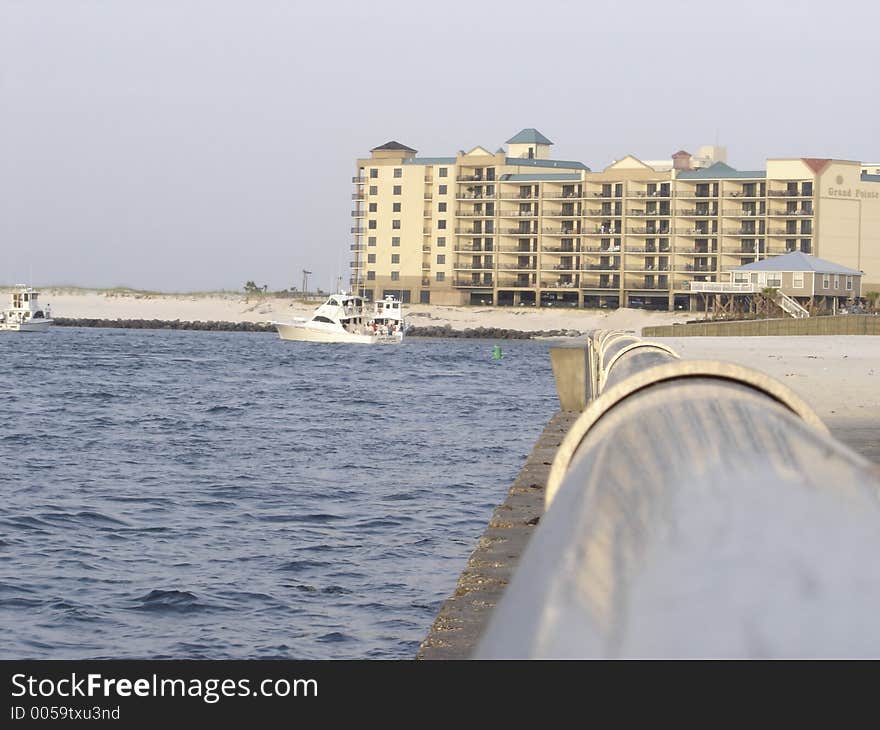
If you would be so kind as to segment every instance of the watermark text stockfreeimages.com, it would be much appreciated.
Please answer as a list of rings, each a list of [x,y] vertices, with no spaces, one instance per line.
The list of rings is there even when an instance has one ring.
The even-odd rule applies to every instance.
[[[185,679],[161,677],[155,674],[148,677],[130,678],[107,677],[99,673],[78,674],[74,672],[59,679],[37,677],[28,674],[20,673],[12,675],[12,698],[99,698],[109,699],[139,697],[156,697],[201,698],[205,703],[214,704],[223,698],[242,697],[318,697],[318,684],[316,679],[304,679],[268,678],[256,681],[246,678],[235,679],[229,678],[191,678]]]

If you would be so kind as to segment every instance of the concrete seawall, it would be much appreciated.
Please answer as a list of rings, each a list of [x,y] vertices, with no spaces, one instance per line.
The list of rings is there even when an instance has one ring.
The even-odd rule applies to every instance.
[[[729,336],[865,335],[880,335],[880,316],[872,315],[854,315],[825,316],[796,319],[791,318],[736,321],[709,321],[672,325],[644,327],[641,336],[648,337]]]

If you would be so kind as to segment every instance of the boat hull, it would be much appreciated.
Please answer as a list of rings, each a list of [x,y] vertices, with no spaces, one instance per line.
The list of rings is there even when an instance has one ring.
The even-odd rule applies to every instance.
[[[43,319],[35,321],[32,320],[21,323],[17,322],[5,322],[0,325],[0,331],[31,332],[46,332],[54,324],[52,320]]]
[[[273,322],[274,326],[278,332],[280,339],[291,341],[332,343],[373,344],[378,341],[377,337],[367,334],[350,333],[340,328],[321,328],[298,323],[287,323]]]

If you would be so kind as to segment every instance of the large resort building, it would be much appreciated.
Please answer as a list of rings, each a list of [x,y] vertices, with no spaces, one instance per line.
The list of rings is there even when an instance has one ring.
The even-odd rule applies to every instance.
[[[695,156],[680,150],[669,160],[643,161],[629,155],[596,172],[580,162],[550,158],[551,141],[534,129],[524,129],[494,153],[480,147],[448,157],[419,157],[415,150],[394,141],[372,149],[370,158],[358,159],[355,177],[351,285],[374,299],[393,293],[405,302],[593,307],[695,308],[706,283],[728,281],[731,269],[794,251],[815,255],[862,273],[862,292],[880,288],[880,164],[815,158],[767,159],[765,170],[741,171],[727,165],[723,148],[703,147]]]

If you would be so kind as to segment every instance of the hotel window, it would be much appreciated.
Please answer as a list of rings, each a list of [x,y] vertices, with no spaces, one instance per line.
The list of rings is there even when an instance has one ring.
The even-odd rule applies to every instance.
[[[853,277],[851,276],[847,276],[846,279],[846,289],[848,290],[852,290],[853,288]]]
[[[369,194],[372,195],[377,195],[378,193],[378,187],[376,186],[370,186],[369,189]]]
[[[375,263],[376,261],[376,254],[372,253],[368,254],[367,261],[367,263]]]
[[[401,210],[401,203],[399,202],[395,202],[394,204],[393,202],[392,212],[400,212]]]
[[[446,220],[438,220],[438,229],[446,229]]]
[[[828,289],[830,286],[830,277],[828,274],[824,274],[823,277],[823,289]]]
[[[440,282],[445,280],[445,272],[436,272],[436,276],[435,277],[436,281]]]
[[[400,229],[401,225],[401,223],[399,219],[393,219],[392,222],[392,228],[395,229]]]
[[[446,195],[447,193],[447,185],[440,185],[438,189],[438,194],[442,195]]]
[[[378,178],[378,169],[376,168],[371,168],[370,171],[370,178],[374,178],[372,179]]]
[[[391,274],[391,280],[394,281],[398,281],[399,279],[399,271],[392,271]]]
[[[401,195],[402,189],[403,188],[399,185],[394,185],[393,188],[393,195]]]
[[[802,196],[812,196],[813,192],[813,182],[802,182]]]
[[[392,247],[399,247],[400,245],[400,237],[394,236],[396,237],[392,237],[391,242]]]
[[[377,203],[370,203],[369,206],[369,212],[377,212]]]
[[[774,288],[780,288],[782,283],[781,278],[781,274],[768,274],[767,279],[767,286]]]
[[[834,278],[834,289],[839,289],[840,287],[840,282],[839,275],[835,275]]]
[[[368,228],[371,229],[376,229],[378,223],[374,220],[370,220],[369,222],[368,220]]]
[[[438,204],[438,212],[446,212],[447,210],[447,204],[444,202],[442,202]]]
[[[804,276],[803,272],[794,272],[793,275],[793,288],[801,289],[804,288]]]
[[[391,257],[391,263],[394,264],[399,264],[400,262],[400,254],[392,254]]]
[[[393,175],[394,178],[402,178],[402,168],[394,168]]]
[[[445,255],[441,254],[437,256],[437,264],[445,264]]]
[[[372,236],[368,237],[368,246],[376,246],[376,237]]]
[[[376,272],[374,271],[367,271],[367,280],[375,280],[376,276]]]
[[[445,247],[446,245],[446,238],[444,237],[438,237],[436,240],[436,245],[439,247]]]
[[[441,166],[438,170],[438,176],[444,178],[448,176],[448,168],[442,167]]]

